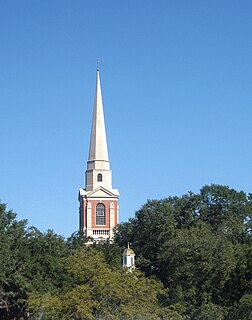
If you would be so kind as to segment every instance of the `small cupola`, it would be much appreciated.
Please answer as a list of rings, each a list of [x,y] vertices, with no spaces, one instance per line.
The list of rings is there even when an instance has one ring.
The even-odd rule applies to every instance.
[[[129,247],[129,243],[128,242],[128,246],[123,252],[123,267],[128,267],[126,268],[133,269],[135,266],[135,255],[133,250]]]

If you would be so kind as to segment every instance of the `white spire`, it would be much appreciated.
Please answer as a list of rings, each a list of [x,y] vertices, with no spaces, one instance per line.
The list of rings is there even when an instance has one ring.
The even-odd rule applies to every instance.
[[[95,160],[101,161],[101,160],[105,161],[109,161],[108,156],[107,142],[106,135],[104,116],[102,98],[100,80],[99,70],[99,66],[97,66],[96,93],[95,91],[94,108],[92,126],[91,136],[90,143],[89,157],[88,161],[97,161]]]
[[[93,115],[91,136],[90,141],[89,158],[87,163],[86,178],[86,190],[89,191],[94,190],[98,187],[102,186],[109,190],[112,190],[112,174],[110,168],[110,164],[108,156],[108,152],[106,134],[104,116],[102,98],[100,81],[99,69],[97,65],[97,72],[96,87],[94,103],[94,110]]]

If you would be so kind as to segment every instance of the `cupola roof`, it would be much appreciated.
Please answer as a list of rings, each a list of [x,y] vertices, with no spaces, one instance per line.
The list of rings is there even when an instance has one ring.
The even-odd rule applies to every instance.
[[[123,251],[123,255],[134,255],[134,251],[129,247],[129,242],[128,244],[128,248],[127,248]]]

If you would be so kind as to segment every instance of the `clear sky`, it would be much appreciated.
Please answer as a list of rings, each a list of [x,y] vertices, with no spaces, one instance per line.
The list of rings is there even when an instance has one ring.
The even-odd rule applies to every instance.
[[[120,221],[125,221],[149,199],[158,199],[173,195],[181,195],[189,191],[198,192],[203,185],[214,183],[226,185],[247,192],[252,192],[252,89],[252,0],[151,0],[126,1],[110,0],[57,0],[0,0],[0,114],[1,118],[0,199],[18,213],[18,219],[28,218],[29,223],[44,231],[51,229],[67,237],[78,228],[78,189],[84,186],[84,176],[88,154],[96,76],[96,60],[100,60],[101,81],[110,160],[113,173],[113,187],[120,190]]]

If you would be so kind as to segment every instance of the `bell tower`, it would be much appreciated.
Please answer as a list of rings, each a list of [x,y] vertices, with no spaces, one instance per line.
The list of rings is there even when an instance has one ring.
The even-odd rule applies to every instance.
[[[96,86],[91,134],[90,141],[89,154],[85,176],[85,188],[80,188],[79,193],[79,203],[80,201],[79,211],[80,231],[83,231],[87,237],[91,237],[95,241],[105,240],[113,238],[113,229],[118,222],[118,202],[119,194],[118,190],[112,188],[112,172],[110,169],[110,163],[108,155],[108,151],[104,115],[100,79],[100,72],[98,67],[97,69]]]

